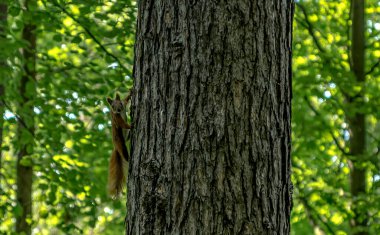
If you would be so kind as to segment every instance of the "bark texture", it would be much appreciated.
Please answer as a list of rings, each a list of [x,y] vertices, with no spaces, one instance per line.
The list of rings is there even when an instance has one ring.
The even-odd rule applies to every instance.
[[[363,167],[364,155],[366,152],[366,135],[365,114],[357,108],[364,105],[365,69],[365,5],[364,7],[365,1],[361,0],[354,0],[351,2],[352,6],[352,48],[351,47],[352,68],[357,84],[361,89],[359,93],[348,98],[349,105],[354,106],[352,110],[356,110],[352,114],[348,114],[348,119],[350,135],[350,154],[352,155],[351,166],[350,182],[352,198],[352,210],[354,214],[353,220],[351,222],[352,234],[357,235],[365,235],[369,234],[368,229],[368,221],[367,208],[359,198],[359,196],[366,194],[366,170],[364,165]]]
[[[23,163],[22,160],[33,152],[34,132],[34,123],[33,98],[35,94],[36,66],[35,68],[36,58],[36,36],[35,32],[36,28],[28,19],[25,23],[22,35],[23,40],[27,41],[27,46],[23,49],[24,65],[24,73],[21,78],[19,90],[21,98],[18,111],[20,118],[18,121],[18,133],[19,139],[28,139],[31,141],[20,141],[20,148],[18,153],[17,166],[17,200],[22,209],[22,215],[16,218],[16,233],[23,233],[27,235],[31,235],[32,205],[32,184],[33,172],[32,163],[28,164]],[[33,0],[26,0],[25,2],[26,10],[24,14],[31,14],[30,7],[37,3]]]
[[[131,156],[128,185],[128,219],[127,234],[289,234],[289,223],[291,207],[290,154],[291,80],[291,42],[293,3],[288,0],[276,1],[254,0],[219,1],[211,0],[188,1],[172,0],[141,0],[138,6],[138,23],[135,50],[134,89],[132,107],[133,126]]]

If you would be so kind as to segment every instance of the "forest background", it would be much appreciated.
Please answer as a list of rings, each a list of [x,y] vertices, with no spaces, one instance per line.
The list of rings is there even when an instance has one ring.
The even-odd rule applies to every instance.
[[[133,52],[137,6],[135,1],[123,0],[101,0],[97,1],[75,0],[28,0],[24,2],[0,0],[0,92],[0,168],[0,234],[12,234],[23,207],[17,201],[17,174],[23,174],[32,184],[32,191],[28,192],[33,203],[32,217],[27,219],[34,234],[122,234],[124,230],[125,199],[111,200],[106,193],[108,159],[112,151],[110,114],[105,98],[114,95],[116,91],[126,95],[132,86]],[[353,232],[349,222],[355,219],[365,221],[369,234],[378,234],[380,230],[380,126],[379,122],[380,90],[380,2],[376,0],[367,0],[365,6],[365,26],[363,30],[365,37],[364,80],[357,80],[353,69],[351,48],[353,31],[351,1],[304,0],[296,2],[293,38],[292,161],[292,179],[294,186],[291,234],[349,234]],[[364,114],[364,151],[357,155],[352,152],[352,125],[349,121],[353,113]],[[353,196],[351,189],[353,180],[352,173],[354,168],[365,174],[360,185],[364,185],[364,189]],[[33,80],[25,79],[25,73],[32,74]],[[359,213],[365,218],[353,218]]]

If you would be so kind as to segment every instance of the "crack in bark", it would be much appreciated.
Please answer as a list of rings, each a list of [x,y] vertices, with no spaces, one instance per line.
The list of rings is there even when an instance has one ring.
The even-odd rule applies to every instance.
[[[282,6],[263,1],[254,3],[241,1],[230,2],[203,1],[196,3],[173,1],[157,1],[150,7],[151,1],[140,1],[139,19],[146,22],[139,22],[136,50],[135,88],[139,97],[133,100],[133,116],[139,118],[132,140],[132,155],[141,160],[132,164],[133,179],[129,179],[129,214],[134,227],[129,228],[128,234],[134,234],[138,231],[143,234],[196,234],[200,232],[210,234],[285,234],[289,233],[290,197],[288,190],[290,186],[289,174],[290,160],[290,131],[290,122],[282,118],[290,118],[290,86],[289,61],[291,32],[288,24],[291,11],[282,9],[292,7],[285,2]],[[159,162],[159,168],[151,167],[155,160]],[[144,36],[150,31],[149,39]],[[150,29],[140,29],[141,25]]]

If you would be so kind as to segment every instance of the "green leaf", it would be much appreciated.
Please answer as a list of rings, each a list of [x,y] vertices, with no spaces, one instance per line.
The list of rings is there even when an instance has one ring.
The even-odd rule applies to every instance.
[[[24,156],[20,161],[20,165],[27,167],[29,167],[33,165],[33,163],[32,159],[30,155],[26,156]]]
[[[51,204],[55,204],[56,199],[56,195],[57,187],[54,183],[52,186],[51,184],[50,190],[48,195],[49,201]]]
[[[10,149],[8,145],[2,145],[4,146],[0,147],[0,150],[3,151],[9,151]]]
[[[38,188],[39,188],[44,191],[46,191],[48,189],[48,185],[44,183],[40,183],[39,185],[38,183]]]
[[[58,34],[56,34],[53,36],[53,40],[58,41],[56,42],[61,42],[62,40],[62,35]]]
[[[79,44],[81,41],[82,43],[82,38],[79,36],[74,37],[71,41],[72,43]]]
[[[18,16],[19,15],[21,11],[20,7],[10,7],[8,11],[8,14],[14,17]]]

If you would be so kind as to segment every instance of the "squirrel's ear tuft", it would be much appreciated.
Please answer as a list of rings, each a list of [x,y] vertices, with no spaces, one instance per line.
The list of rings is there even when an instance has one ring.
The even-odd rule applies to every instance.
[[[107,101],[111,106],[112,102],[112,99],[109,97],[107,97]]]
[[[120,100],[120,96],[119,93],[116,93],[116,100]]]

